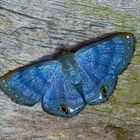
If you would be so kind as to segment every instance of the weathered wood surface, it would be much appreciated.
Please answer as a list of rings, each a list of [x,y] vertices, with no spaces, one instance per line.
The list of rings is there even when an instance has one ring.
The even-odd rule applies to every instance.
[[[53,52],[56,47],[57,43],[63,43],[69,45],[74,44],[78,41],[81,41],[89,38],[98,36],[108,32],[125,31],[134,33],[137,40],[135,53],[132,62],[124,73],[120,75],[116,89],[112,97],[104,104],[93,106],[87,106],[79,115],[69,119],[62,118],[53,116],[46,113],[42,110],[40,104],[38,104],[33,107],[27,107],[18,105],[13,102],[0,90],[0,140],[80,140],[139,140],[140,138],[140,0],[126,0],[128,1],[121,0],[117,1],[107,0],[62,0],[8,0],[0,0],[0,76],[9,71],[25,64],[42,56]]]

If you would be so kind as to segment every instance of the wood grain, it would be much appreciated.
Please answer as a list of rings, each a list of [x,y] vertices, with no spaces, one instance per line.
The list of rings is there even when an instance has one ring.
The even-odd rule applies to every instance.
[[[101,1],[93,0],[37,0],[39,1],[31,0],[0,0],[0,76],[12,69],[22,66],[44,55],[53,53],[58,44],[64,44],[68,47],[80,41],[101,35],[108,32],[125,31],[133,33],[137,39],[136,48],[133,59],[127,70],[121,75],[119,77],[118,83],[115,91],[109,100],[104,104],[93,106],[87,106],[79,115],[69,119],[57,117],[48,114],[43,111],[40,104],[38,104],[33,107],[20,106],[11,101],[1,90],[0,93],[0,140],[139,140],[140,138],[140,58],[140,0],[131,1],[129,0],[125,1],[99,0]]]

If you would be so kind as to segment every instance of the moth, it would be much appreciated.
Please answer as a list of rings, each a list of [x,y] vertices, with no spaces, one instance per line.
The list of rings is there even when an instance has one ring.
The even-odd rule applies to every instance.
[[[42,108],[47,112],[51,114],[63,117],[72,117],[79,113],[86,105],[93,105],[98,104],[104,102],[109,98],[113,91],[116,85],[118,75],[122,73],[126,69],[132,58],[134,50],[135,43],[135,39],[133,33],[121,32],[114,33],[109,33],[99,37],[90,39],[67,48],[63,45],[58,49],[57,53],[47,56],[45,56],[26,65],[18,68],[14,70],[7,73],[0,78],[0,87],[12,100],[18,104],[23,105],[32,106],[39,102],[43,103],[42,104]]]

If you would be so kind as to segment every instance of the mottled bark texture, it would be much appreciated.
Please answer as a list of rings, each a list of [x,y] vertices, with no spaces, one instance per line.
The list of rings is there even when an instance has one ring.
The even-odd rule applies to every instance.
[[[53,116],[46,113],[41,109],[41,105],[38,104],[33,107],[27,107],[18,105],[13,102],[0,90],[0,140],[139,140],[140,138],[140,0],[117,0],[119,1],[111,0],[0,0],[0,76],[12,69],[22,66],[44,55],[53,53],[58,43],[64,44],[68,47],[77,42],[101,35],[108,32],[125,31],[134,33],[137,39],[136,48],[133,59],[127,70],[123,74],[119,76],[117,87],[110,99],[104,104],[93,106],[87,106],[79,115],[69,119],[62,118]]]

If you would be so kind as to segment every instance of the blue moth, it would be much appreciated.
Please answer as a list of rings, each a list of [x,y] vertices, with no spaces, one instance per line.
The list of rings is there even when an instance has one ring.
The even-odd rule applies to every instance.
[[[22,105],[32,106],[39,102],[42,102],[42,108],[47,112],[51,114],[63,117],[72,117],[79,113],[86,105],[92,105],[101,103],[105,101],[109,98],[113,91],[116,85],[117,80],[117,76],[125,70],[130,62],[134,51],[135,39],[133,34],[125,32],[118,32],[116,33],[109,33],[102,36],[85,41],[69,47],[67,48],[62,46],[53,54],[49,56],[45,56],[27,65],[16,69],[7,73],[0,78],[0,88],[15,102]]]

